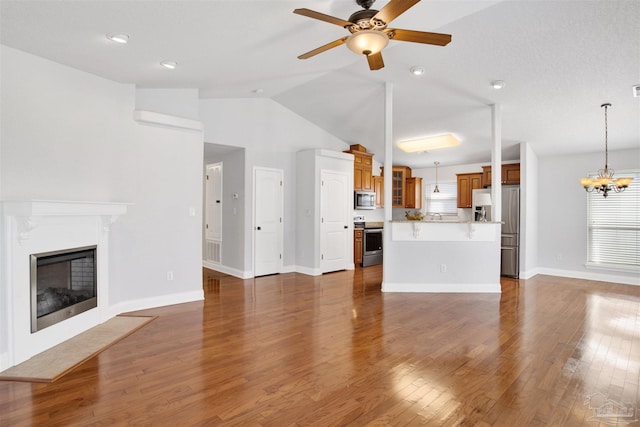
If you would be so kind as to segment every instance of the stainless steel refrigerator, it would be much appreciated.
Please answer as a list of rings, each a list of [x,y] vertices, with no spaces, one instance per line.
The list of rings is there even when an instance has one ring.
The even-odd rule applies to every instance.
[[[520,190],[519,186],[502,186],[502,222],[503,220],[501,235],[501,275],[518,278],[519,274],[519,246],[520,242],[519,237],[520,225]]]

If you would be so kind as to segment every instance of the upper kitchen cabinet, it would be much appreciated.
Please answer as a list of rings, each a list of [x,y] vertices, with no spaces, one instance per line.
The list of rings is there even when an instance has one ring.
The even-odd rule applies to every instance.
[[[350,150],[345,151],[346,153],[350,153],[354,155],[354,191],[374,191],[372,171],[373,163],[373,153],[367,153],[366,148],[358,144],[350,145]]]
[[[411,177],[411,168],[404,166],[392,166],[392,187],[391,191],[392,207],[397,208],[405,208],[407,199],[407,179]],[[384,167],[380,169],[384,177]]]
[[[374,189],[376,196],[376,208],[384,208],[384,176],[374,176],[373,179],[374,185]]]
[[[405,208],[420,209],[422,208],[421,202],[422,198],[422,178],[418,177],[410,177],[405,180]]]
[[[503,185],[516,185],[520,184],[520,163],[514,163],[510,164],[503,164],[501,167],[501,176]],[[482,186],[486,187],[492,184],[492,179],[491,166],[483,166]]]
[[[482,188],[483,173],[477,173],[472,173],[456,174],[457,178],[457,208],[472,208],[472,190]]]

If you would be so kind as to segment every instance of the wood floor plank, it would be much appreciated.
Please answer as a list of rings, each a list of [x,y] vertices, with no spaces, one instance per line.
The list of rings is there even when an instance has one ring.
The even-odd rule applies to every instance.
[[[598,426],[587,400],[598,393],[640,410],[640,287],[539,275],[529,280],[502,279],[502,294],[393,294],[380,292],[382,266],[377,266],[314,277],[293,273],[243,280],[203,269],[204,301],[140,311],[136,314],[157,315],[157,319],[51,385],[0,381],[0,426],[142,425],[157,426],[414,426]]]

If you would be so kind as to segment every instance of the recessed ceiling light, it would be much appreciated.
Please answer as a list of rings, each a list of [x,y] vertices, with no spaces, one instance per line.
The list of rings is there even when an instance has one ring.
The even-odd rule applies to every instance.
[[[161,63],[159,64],[168,69],[174,69],[177,67],[177,63],[178,62],[165,60],[166,61],[159,62]]]
[[[449,133],[410,140],[407,140],[398,142],[398,147],[405,152],[420,152],[443,148],[458,146],[460,143],[459,139],[454,135]]]
[[[640,97],[640,84],[632,86],[633,94],[634,97]]]
[[[506,84],[504,81],[500,80],[495,80],[491,82],[491,87],[497,90],[503,89],[506,85]]]
[[[129,37],[127,34],[117,33],[111,33],[106,36],[109,40],[119,43],[124,44],[128,43]]]
[[[425,71],[424,68],[416,66],[412,67],[411,67],[410,71],[413,75],[420,76],[418,75],[423,75]]]

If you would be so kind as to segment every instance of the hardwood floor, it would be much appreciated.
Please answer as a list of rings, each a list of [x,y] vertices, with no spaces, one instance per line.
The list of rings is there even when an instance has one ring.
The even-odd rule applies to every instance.
[[[626,420],[637,426],[640,390],[640,287],[545,276],[526,280],[502,279],[503,294],[382,294],[380,266],[313,277],[292,273],[243,281],[204,269],[205,301],[143,311],[160,317],[53,384],[0,382],[0,426],[136,425],[151,426],[363,426],[412,425],[445,426],[596,426],[617,421],[609,415],[620,406],[635,411]],[[592,421],[595,408],[608,403],[604,414]]]

